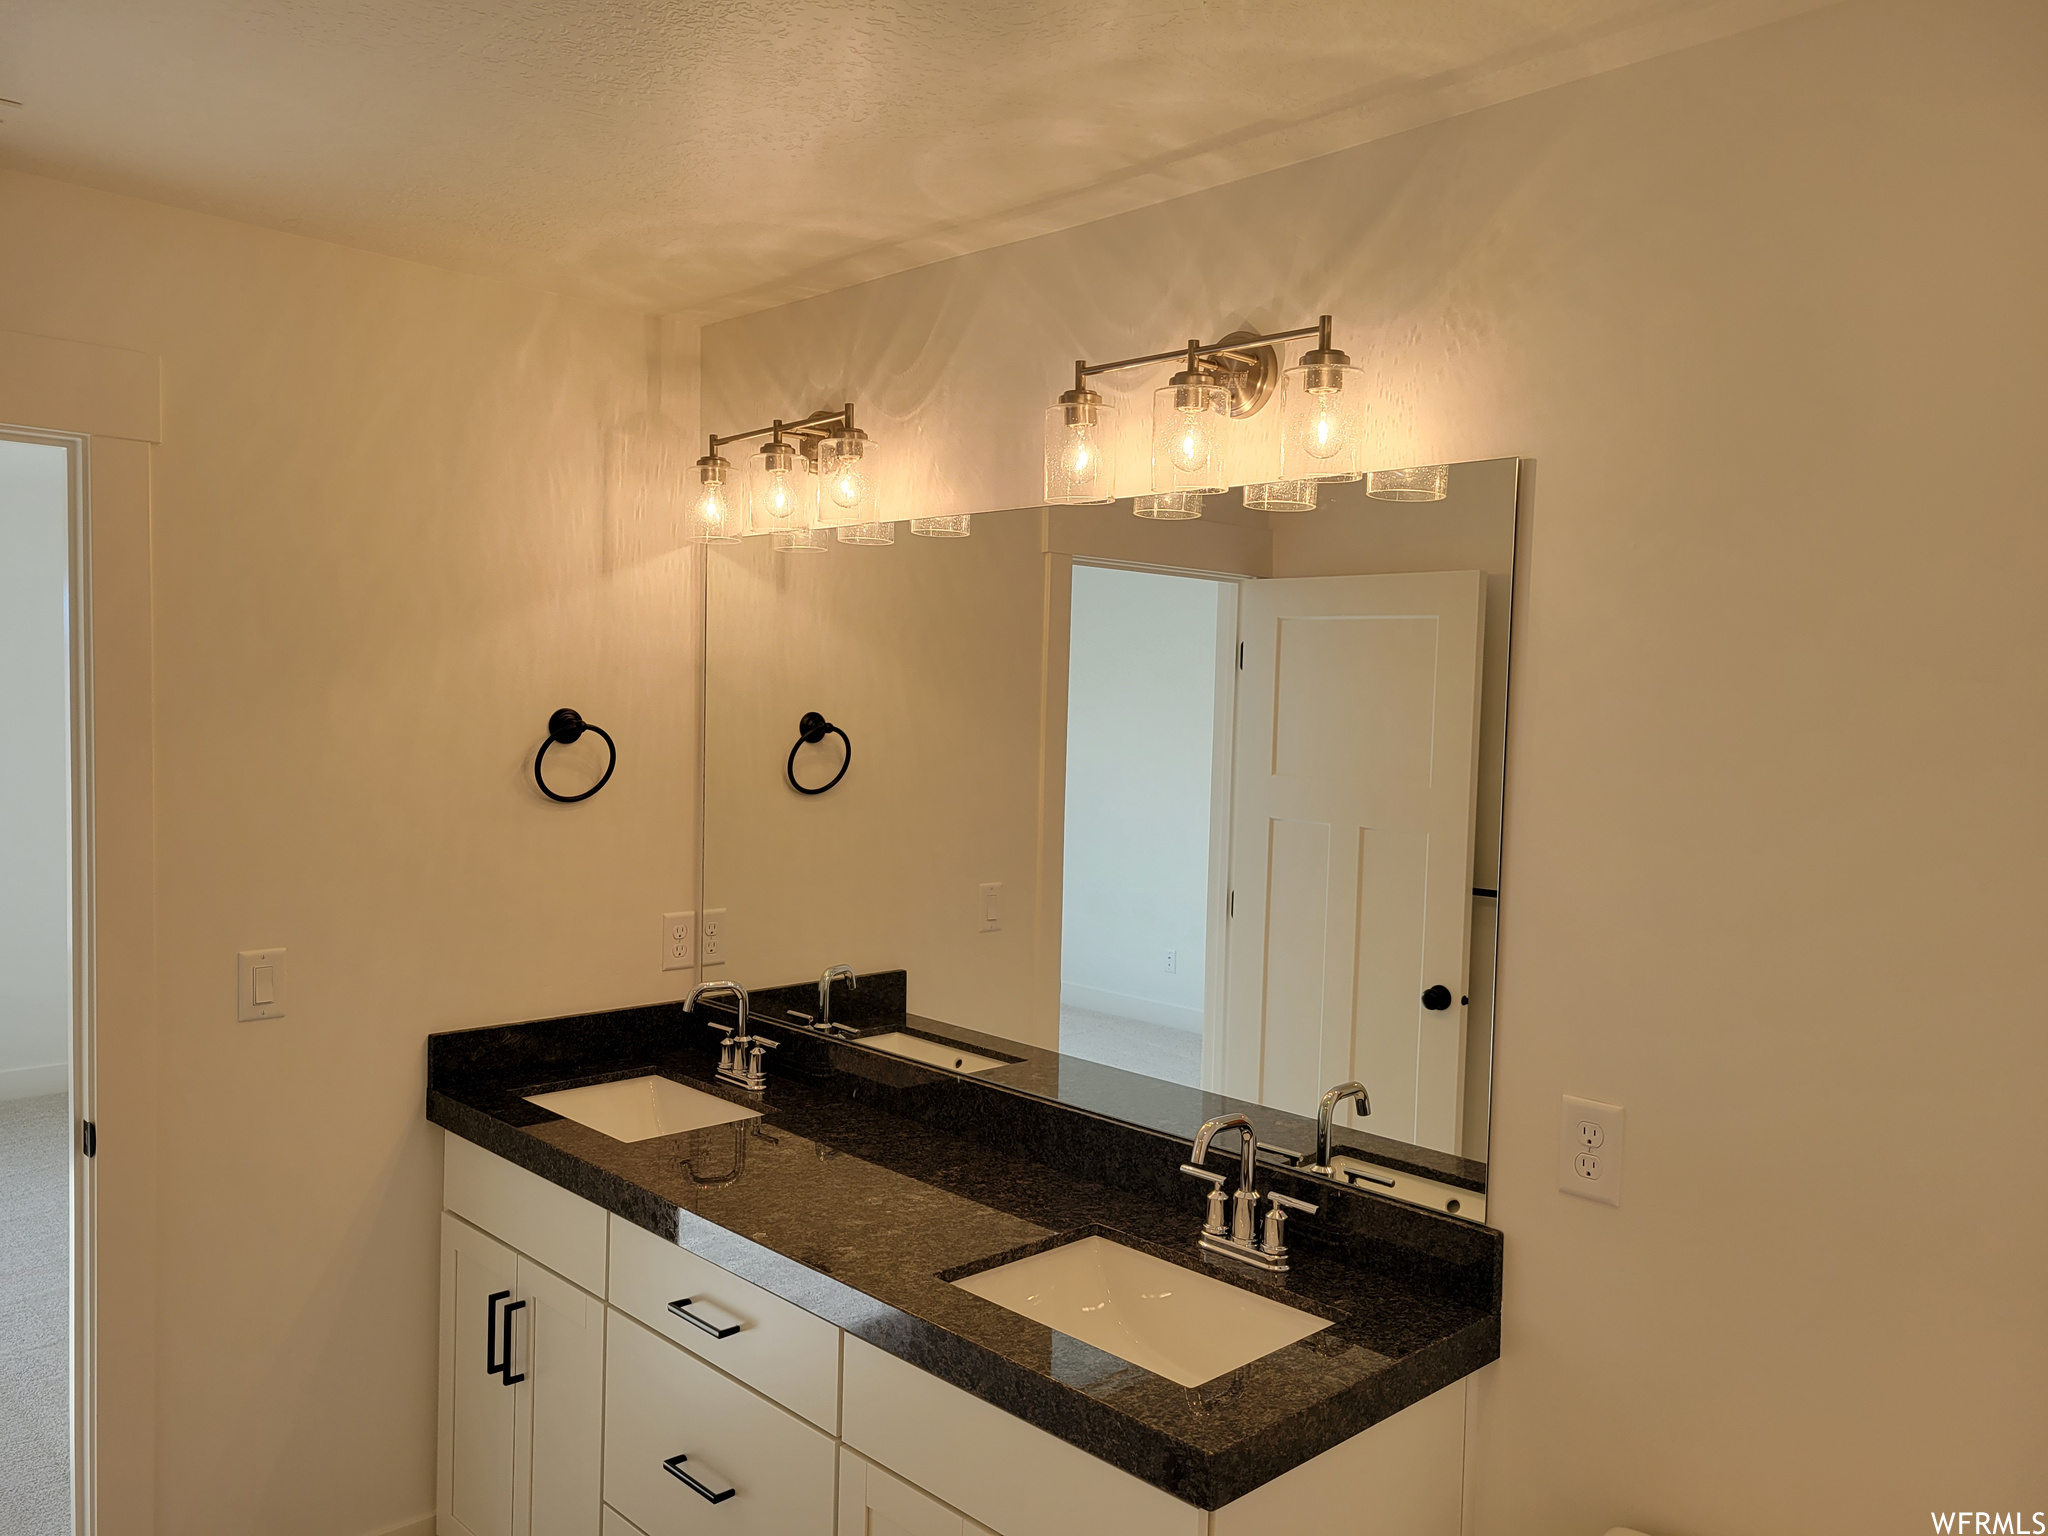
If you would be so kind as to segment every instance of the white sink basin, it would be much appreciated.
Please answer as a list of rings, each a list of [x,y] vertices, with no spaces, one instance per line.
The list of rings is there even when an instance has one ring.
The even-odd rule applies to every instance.
[[[984,1072],[1007,1064],[1001,1060],[972,1052],[954,1045],[899,1031],[863,1038],[858,1044],[931,1065],[967,1073]]]
[[[591,1128],[621,1142],[633,1142],[756,1118],[760,1113],[660,1076],[652,1075],[527,1096],[527,1101]]]
[[[1184,1386],[1195,1387],[1330,1326],[1329,1321],[1093,1235],[954,1282],[957,1286]]]

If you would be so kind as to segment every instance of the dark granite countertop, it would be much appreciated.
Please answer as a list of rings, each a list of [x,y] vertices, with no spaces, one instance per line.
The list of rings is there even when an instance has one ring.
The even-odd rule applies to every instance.
[[[1267,1167],[1260,1182],[1318,1202],[1324,1212],[1289,1223],[1292,1271],[1273,1277],[1196,1250],[1202,1190],[1176,1171],[1186,1144],[1008,1089],[767,1024],[762,1031],[780,1040],[765,1093],[751,1096],[714,1082],[713,1034],[675,1004],[433,1036],[429,1041],[429,1119],[1187,1502],[1217,1509],[1499,1356],[1501,1241],[1492,1229]],[[1198,1388],[1185,1388],[951,1285],[961,1273],[1096,1232],[1332,1321],[1332,1326]],[[652,1071],[761,1110],[761,1120],[628,1144],[529,1104],[525,1095]]]

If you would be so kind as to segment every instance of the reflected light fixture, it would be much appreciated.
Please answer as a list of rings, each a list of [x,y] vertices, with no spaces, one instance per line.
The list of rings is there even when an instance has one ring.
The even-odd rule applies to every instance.
[[[838,541],[847,544],[870,546],[889,545],[894,543],[894,522],[881,521],[877,522],[841,525],[837,530]]]
[[[971,520],[969,515],[946,515],[911,519],[911,530],[914,535],[937,538],[963,538],[971,536]]]
[[[689,537],[700,542],[725,542],[750,534],[770,534],[772,547],[787,552],[809,552],[828,548],[816,529],[837,523],[876,524],[872,445],[866,433],[854,427],[851,401],[837,411],[821,410],[794,422],[777,418],[767,426],[729,434],[710,434],[708,453],[698,461],[701,489],[690,518]],[[750,455],[745,486],[732,484],[730,463],[719,452],[725,444],[766,437],[758,452]]]
[[[1431,465],[1411,468],[1373,471],[1367,476],[1368,497],[1395,502],[1432,501],[1445,499],[1448,493],[1449,465]]]
[[[1248,509],[1275,512],[1301,512],[1313,510],[1317,503],[1317,482],[1310,480],[1284,480],[1246,486],[1243,492],[1243,504]]]

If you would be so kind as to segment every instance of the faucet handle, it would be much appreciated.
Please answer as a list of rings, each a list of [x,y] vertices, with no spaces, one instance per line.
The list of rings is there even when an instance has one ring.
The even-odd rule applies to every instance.
[[[778,1048],[780,1042],[760,1036],[750,1036],[748,1042],[754,1049],[773,1049]]]
[[[1207,1181],[1219,1189],[1226,1183],[1226,1177],[1209,1169],[1192,1163],[1180,1164],[1180,1172]]]
[[[702,1021],[710,1028],[718,1032],[722,1035],[730,1035],[735,1026],[718,1020],[707,1019]]]
[[[1319,1214],[1319,1206],[1283,1194],[1276,1190],[1268,1191],[1268,1200],[1271,1206],[1305,1214]]]
[[[1226,1213],[1226,1198],[1223,1191],[1226,1180],[1224,1176],[1199,1165],[1190,1163],[1181,1165],[1180,1171],[1209,1183],[1203,1233],[1208,1236],[1222,1237],[1229,1229]]]

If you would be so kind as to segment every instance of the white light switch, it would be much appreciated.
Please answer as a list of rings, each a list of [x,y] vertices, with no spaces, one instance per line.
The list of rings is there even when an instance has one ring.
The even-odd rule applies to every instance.
[[[1620,1204],[1625,1111],[1621,1106],[1567,1096],[1563,1097],[1559,1157],[1559,1188],[1563,1192],[1615,1206]]]
[[[284,1017],[285,1011],[286,951],[282,948],[242,952],[238,953],[238,1020],[255,1021]]]
[[[995,932],[1001,930],[1000,897],[1002,886],[1000,881],[980,884],[981,916],[981,932]]]

